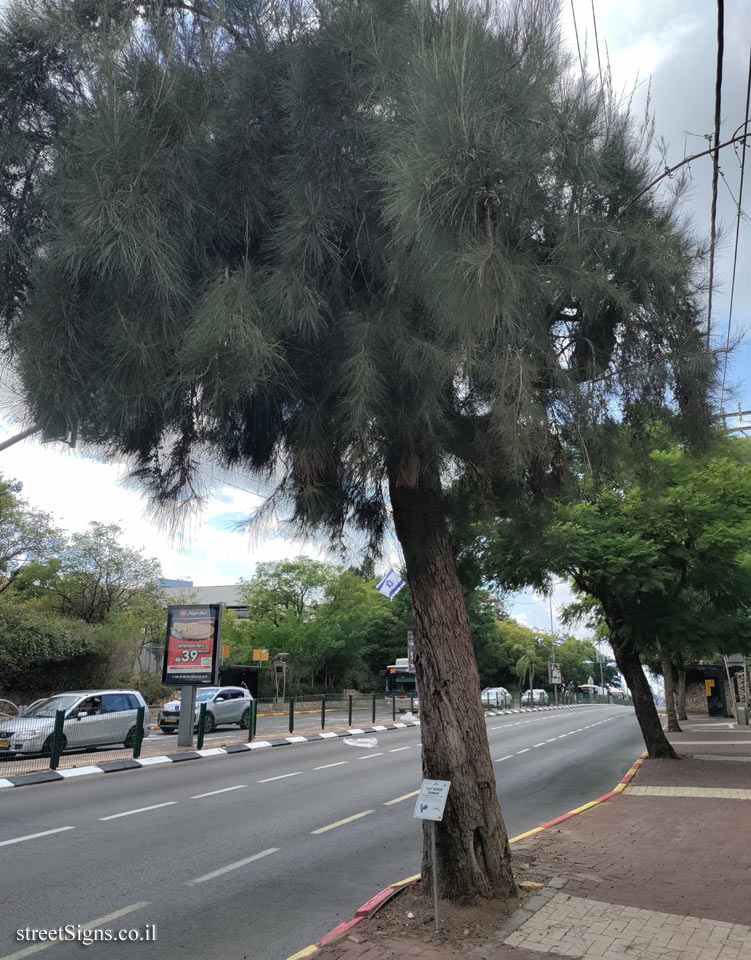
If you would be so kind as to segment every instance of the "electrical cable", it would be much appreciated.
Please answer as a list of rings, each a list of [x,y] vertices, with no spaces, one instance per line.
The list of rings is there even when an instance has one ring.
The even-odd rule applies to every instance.
[[[721,100],[724,46],[724,0],[717,0],[718,19],[717,26],[717,59],[715,93],[715,108],[714,141],[710,238],[710,254],[707,321],[707,327],[706,338],[708,347],[710,342],[716,236],[716,223],[719,170],[719,154],[721,115]]]
[[[733,260],[731,286],[726,341],[726,350],[724,358],[722,384],[720,402],[720,412],[724,413],[724,402],[728,362],[728,358],[733,310],[740,228],[742,215],[742,206],[747,140],[742,140],[740,175]],[[749,109],[751,105],[751,45],[750,43],[745,113],[745,132],[749,131],[748,126],[751,121],[749,114]]]

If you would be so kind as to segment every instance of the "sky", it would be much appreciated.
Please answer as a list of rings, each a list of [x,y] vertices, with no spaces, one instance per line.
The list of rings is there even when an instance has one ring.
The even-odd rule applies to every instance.
[[[24,495],[32,504],[51,513],[59,525],[70,531],[84,530],[92,520],[121,524],[125,542],[158,559],[167,578],[187,577],[197,585],[228,584],[252,576],[257,563],[301,555],[337,560],[318,542],[301,543],[290,529],[251,536],[242,530],[242,523],[261,503],[250,478],[236,475],[230,484],[221,481],[199,517],[175,538],[150,516],[143,496],[124,483],[125,469],[56,444],[43,444],[33,438],[0,452],[0,469],[5,477],[22,481]],[[632,110],[639,117],[648,105],[654,116],[656,136],[666,144],[665,160],[668,166],[709,146],[707,138],[713,132],[716,41],[716,4],[710,0],[563,0],[561,6],[562,30],[576,57],[574,17],[582,53],[592,70],[598,71],[593,6],[602,70],[611,69],[615,91],[633,97]],[[745,214],[741,222],[731,339],[741,341],[728,363],[726,411],[751,408],[751,221]],[[713,347],[726,345],[739,177],[739,152],[727,147],[722,156],[717,218],[722,230],[717,250],[713,315]],[[722,124],[722,139],[728,139],[744,119],[751,25],[745,0],[726,0]],[[708,236],[711,198],[711,161],[705,158],[690,163],[691,188],[684,209],[699,236]],[[507,609],[518,621],[540,630],[550,630],[549,598],[526,591],[508,598]],[[558,615],[571,594],[566,584],[558,584],[553,595],[554,630],[558,632]],[[20,429],[9,413],[0,423],[0,441]],[[391,540],[380,573],[399,562],[397,544]],[[744,197],[744,208],[751,211],[751,179]]]

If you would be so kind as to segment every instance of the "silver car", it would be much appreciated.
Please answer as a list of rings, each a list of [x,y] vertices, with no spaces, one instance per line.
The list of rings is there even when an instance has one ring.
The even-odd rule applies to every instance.
[[[47,755],[51,752],[56,715],[57,711],[64,710],[62,749],[93,748],[101,745],[122,744],[128,747],[133,745],[137,727],[137,710],[144,706],[143,737],[149,735],[149,712],[144,699],[138,691],[118,689],[104,689],[62,693],[34,702],[21,717],[0,720],[0,757],[24,754],[40,754]]]
[[[206,703],[206,714],[203,731],[208,734],[218,726],[225,724],[238,724],[241,729],[248,729],[250,721],[253,697],[246,688],[233,686],[201,688],[197,690],[194,724],[197,728],[201,703]],[[165,703],[159,716],[159,726],[163,733],[174,733],[178,730],[181,703],[179,699]]]

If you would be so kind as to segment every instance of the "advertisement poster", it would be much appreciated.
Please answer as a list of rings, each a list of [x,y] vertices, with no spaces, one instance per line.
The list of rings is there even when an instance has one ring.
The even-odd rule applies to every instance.
[[[215,684],[216,680],[221,620],[221,606],[176,605],[168,607],[167,636],[163,668],[163,683],[167,685],[201,684]]]

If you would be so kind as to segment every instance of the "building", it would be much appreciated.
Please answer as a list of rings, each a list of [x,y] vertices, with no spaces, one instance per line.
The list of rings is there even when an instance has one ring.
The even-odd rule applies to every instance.
[[[239,595],[240,585],[195,586],[191,581],[162,580],[160,584],[169,603],[186,603],[202,605],[222,604],[226,610],[232,610],[239,619],[248,619],[248,607]]]

